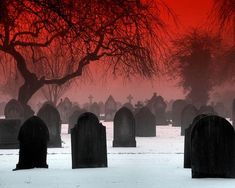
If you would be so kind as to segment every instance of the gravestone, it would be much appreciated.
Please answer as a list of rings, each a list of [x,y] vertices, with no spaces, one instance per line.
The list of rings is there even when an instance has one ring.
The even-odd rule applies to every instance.
[[[198,114],[203,114],[216,115],[216,112],[215,112],[213,107],[211,106],[204,105],[200,107]]]
[[[21,124],[21,120],[13,119],[0,119],[0,149],[18,149],[19,147],[19,143],[17,139],[18,133],[20,129]]]
[[[6,104],[5,108],[4,113],[6,119],[18,119],[23,120],[24,118],[24,111],[23,107],[20,103],[20,102],[14,99],[12,99]]]
[[[140,112],[138,111],[144,107],[144,106],[143,102],[139,101],[135,104],[134,114],[137,114],[135,113]]]
[[[61,147],[61,122],[60,115],[57,109],[53,106],[49,104],[44,104],[40,110],[39,111],[37,115],[39,117],[45,122],[48,128],[49,132],[50,140],[48,144],[48,147]]]
[[[206,117],[208,115],[202,114],[198,115],[193,119],[193,121],[188,128],[185,129],[184,147],[184,168],[191,168],[191,132],[197,121],[198,121],[202,118]]]
[[[135,134],[135,121],[134,117],[132,113],[128,108],[124,107],[118,110],[119,111],[115,114],[114,121],[114,127],[113,131],[114,138],[113,143],[113,147],[136,147]]]
[[[49,133],[48,129],[46,125],[39,117],[33,116],[24,122],[20,129],[18,137],[19,143],[20,141],[19,161],[14,170],[26,169],[37,168],[48,168],[47,162],[47,145],[49,138]]]
[[[107,167],[107,157],[106,134],[106,129],[101,123],[100,124],[98,119],[93,113],[87,112],[80,116],[77,123],[73,129],[71,131],[71,135],[72,163],[72,167],[73,169],[78,168],[86,168],[103,167]]]
[[[234,145],[235,137],[235,133],[233,128],[229,122],[225,119],[221,117],[214,115],[209,115],[197,121],[192,131],[191,138],[191,160],[192,174],[192,178],[235,178],[235,162],[234,151],[235,143]]]
[[[130,112],[134,112],[134,108],[132,104],[128,102],[129,103],[126,103],[122,106],[128,108],[130,110],[132,111]]]
[[[117,110],[117,104],[112,96],[110,95],[105,103],[105,121],[113,121],[115,114]]]
[[[95,103],[92,103],[89,109],[90,112],[94,114],[100,119],[100,108],[98,104],[99,103],[93,102]]]
[[[135,114],[136,130],[136,136],[143,137],[155,137],[156,135],[156,124],[155,126],[156,121],[155,117],[147,107],[143,107]]]
[[[82,109],[74,111],[70,117],[69,118],[69,122],[68,131],[69,135],[71,133],[71,129],[74,128],[74,127],[77,122],[80,115],[86,112],[86,110],[85,109]]]
[[[198,112],[198,111],[194,105],[190,104],[188,104],[183,110],[181,116],[181,136],[184,136],[185,134],[185,129],[188,128],[193,121],[193,119],[197,116]]]
[[[179,99],[175,101],[174,101],[172,105],[172,126],[182,126],[180,125],[181,123],[181,115],[182,111],[185,107],[187,104],[188,103],[184,100]]]
[[[69,98],[66,97],[63,101],[61,99],[61,101],[57,107],[58,111],[59,111],[62,122],[62,123],[66,124],[68,123],[68,119],[72,112],[72,109],[73,105],[71,101],[70,102]]]
[[[156,95],[158,94],[154,93],[153,97],[149,100],[148,101],[147,107],[149,108],[151,112],[155,115],[156,121],[156,125],[166,125],[168,124],[166,118],[166,109],[167,105],[162,96],[158,96]]]

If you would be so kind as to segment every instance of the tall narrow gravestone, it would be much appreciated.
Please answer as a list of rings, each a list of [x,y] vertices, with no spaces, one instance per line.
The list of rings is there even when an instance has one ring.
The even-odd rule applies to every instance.
[[[61,122],[60,115],[57,109],[53,106],[47,103],[46,105],[45,103],[39,111],[37,115],[45,122],[49,130],[50,140],[48,144],[48,147],[61,147]]]
[[[186,106],[183,110],[181,114],[181,136],[185,135],[185,129],[188,128],[193,121],[193,120],[197,115],[198,111],[194,105],[190,104]]]
[[[19,143],[17,139],[18,133],[20,129],[21,124],[21,120],[13,119],[0,119],[0,149],[18,149],[19,147]]]
[[[182,111],[185,107],[187,104],[185,100],[177,99],[179,100],[174,101],[172,105],[172,126],[182,126],[180,125],[181,123],[181,115]]]
[[[128,108],[124,107],[118,110],[119,111],[115,114],[114,121],[114,134],[113,147],[136,147],[135,132],[135,121],[134,117],[132,113]]]
[[[143,137],[155,137],[156,135],[156,121],[155,117],[147,107],[143,107],[135,114],[136,128],[136,136]]]
[[[47,161],[46,163],[47,155],[47,145],[49,138],[49,132],[47,127],[45,123],[39,118],[35,116],[33,116],[24,122],[24,123],[20,129],[18,137],[19,143],[20,141],[19,161],[14,170],[26,169],[35,168],[48,168]]]
[[[191,158],[192,174],[192,178],[235,178],[235,162],[234,151],[235,143],[234,145],[235,137],[235,133],[233,128],[229,122],[225,119],[221,117],[214,115],[209,115],[199,120],[195,125],[192,131],[191,138]]]
[[[187,128],[185,130],[184,147],[184,168],[191,168],[191,132],[197,121],[198,121],[202,118],[206,117],[208,115],[203,114],[199,114],[201,115],[196,116],[193,120],[192,124]]]
[[[71,138],[72,160],[72,167],[73,169],[78,168],[88,168],[103,167],[107,167],[107,157],[106,134],[106,129],[101,123],[100,124],[98,119],[93,113],[87,112],[80,116],[77,123],[73,129],[71,129]]]

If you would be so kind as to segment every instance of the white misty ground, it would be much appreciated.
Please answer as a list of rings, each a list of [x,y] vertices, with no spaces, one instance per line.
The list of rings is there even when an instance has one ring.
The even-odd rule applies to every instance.
[[[45,188],[192,188],[196,188],[200,187],[205,188],[220,188],[235,187],[235,179],[191,179],[191,169],[183,169],[183,163],[184,137],[180,136],[180,128],[168,126],[157,126],[157,137],[149,138],[143,138],[137,137],[137,148],[112,148],[113,132],[112,122],[109,123],[105,123],[107,134],[108,168],[78,169],[72,170],[70,140],[70,135],[66,134],[67,125],[64,125],[62,130],[63,148],[48,149],[48,160],[49,169],[38,169],[11,171],[15,166],[18,161],[18,150],[0,150],[0,188],[26,188],[30,187]]]

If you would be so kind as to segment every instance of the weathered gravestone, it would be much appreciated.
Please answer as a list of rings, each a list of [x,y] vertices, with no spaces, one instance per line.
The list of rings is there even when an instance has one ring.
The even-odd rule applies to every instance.
[[[18,149],[19,147],[19,143],[17,139],[18,133],[20,129],[21,124],[21,120],[13,119],[0,119],[0,149]]]
[[[174,101],[172,105],[172,126],[182,126],[180,125],[181,123],[181,115],[182,111],[185,107],[187,104],[188,103],[184,100],[179,99],[175,101]]]
[[[181,114],[181,136],[185,135],[185,129],[188,128],[193,121],[193,120],[197,115],[198,111],[194,105],[190,104],[186,106],[183,110]]]
[[[153,96],[150,100],[148,100],[147,106],[150,110],[155,116],[156,120],[156,125],[166,125],[168,124],[166,118],[166,109],[167,105],[162,96],[157,96],[157,95],[155,92]]]
[[[61,101],[57,107],[58,111],[59,111],[62,122],[62,123],[67,124],[68,122],[69,117],[71,114],[72,109],[73,105],[72,107],[72,103],[69,99],[69,98],[66,97],[63,101]]]
[[[143,107],[135,114],[136,128],[136,136],[143,137],[155,137],[156,135],[156,121],[155,117],[147,107]]]
[[[234,155],[235,145],[234,143],[235,139],[235,133],[233,128],[229,122],[225,119],[221,117],[214,115],[209,115],[196,122],[196,123],[192,131],[191,138],[191,158],[192,178],[235,178],[235,159]]]
[[[19,132],[18,139],[20,143],[19,160],[19,161],[14,170],[26,169],[35,168],[48,168],[47,161],[46,163],[47,157],[47,145],[49,138],[49,133],[48,129],[46,125],[39,117],[33,116],[24,122]]]
[[[211,106],[204,105],[200,107],[198,114],[206,114],[213,115],[217,115],[213,107]]]
[[[82,109],[74,111],[70,117],[69,116],[69,120],[68,133],[70,134],[71,133],[71,129],[74,127],[77,122],[80,115],[86,112],[86,110],[85,109]]]
[[[89,108],[89,111],[94,114],[98,117],[99,120],[100,118],[100,108],[98,104],[98,103],[95,102],[91,104]]]
[[[105,121],[113,121],[115,114],[117,110],[117,104],[112,96],[110,95],[106,102],[105,103]]]
[[[49,130],[50,140],[48,144],[48,147],[61,147],[61,122],[60,115],[57,109],[53,106],[49,104],[44,104],[40,110],[39,111],[37,115],[39,117],[45,122]]]
[[[202,118],[206,117],[208,115],[202,114],[198,115],[193,119],[193,121],[188,128],[185,129],[184,147],[184,168],[191,168],[191,132],[197,121],[198,121]]]
[[[24,104],[23,106],[19,101],[18,101],[14,99],[11,99],[6,105],[4,110],[4,114],[6,119],[21,119],[19,120],[24,121],[30,117],[34,115],[34,113],[30,106]]]
[[[113,147],[136,147],[135,134],[135,121],[134,117],[132,113],[128,108],[124,107],[118,110],[119,111],[115,114],[114,121],[114,134]]]
[[[72,168],[86,168],[103,167],[107,167],[107,157],[106,134],[106,129],[101,123],[100,124],[98,119],[93,113],[87,112],[80,116],[77,123],[73,129],[71,129],[71,138],[72,160]]]

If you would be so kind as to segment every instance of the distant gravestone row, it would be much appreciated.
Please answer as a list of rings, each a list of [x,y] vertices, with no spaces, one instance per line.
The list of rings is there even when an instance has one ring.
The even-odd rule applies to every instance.
[[[192,168],[192,178],[235,178],[235,147],[234,143],[235,139],[235,132],[231,124],[225,119],[216,115],[199,115],[194,119],[192,124],[186,131],[185,149],[184,160],[184,168]]]

